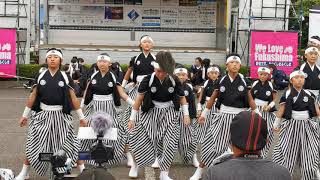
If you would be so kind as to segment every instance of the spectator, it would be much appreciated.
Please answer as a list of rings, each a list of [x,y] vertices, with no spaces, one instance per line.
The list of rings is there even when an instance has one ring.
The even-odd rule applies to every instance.
[[[232,156],[225,157],[222,161],[218,161],[211,167],[208,170],[205,174],[203,180],[231,180],[235,179],[240,180],[290,180],[291,176],[289,172],[286,168],[271,161],[262,158],[261,153],[261,149],[266,145],[267,139],[267,124],[265,120],[260,116],[254,112],[244,111],[238,114],[233,120],[230,127],[231,141],[231,145],[233,152]]]
[[[285,71],[279,70],[277,70],[277,67],[273,64],[269,64],[268,66],[271,72],[271,83],[272,81],[275,85],[275,89],[278,90],[283,90],[288,87],[289,83],[289,80],[287,76],[284,72]]]
[[[198,58],[195,58],[194,64],[191,66],[191,70],[190,74],[192,85],[196,86],[201,84],[205,81],[202,78],[202,68],[203,70],[202,59],[200,57],[196,57]]]

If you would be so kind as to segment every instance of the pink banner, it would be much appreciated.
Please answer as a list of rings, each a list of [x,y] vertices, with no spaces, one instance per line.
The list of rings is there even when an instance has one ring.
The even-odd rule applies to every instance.
[[[251,34],[251,39],[250,62],[250,66],[251,64],[250,70],[251,74],[250,75],[251,78],[258,78],[257,69],[262,66],[266,67],[269,64],[274,64],[279,70],[283,70],[286,74],[290,74],[294,68],[298,67],[298,60],[297,56],[298,48],[298,32],[274,32],[253,31]]]
[[[7,78],[16,76],[16,30],[14,29],[0,29],[0,77],[3,78]]]

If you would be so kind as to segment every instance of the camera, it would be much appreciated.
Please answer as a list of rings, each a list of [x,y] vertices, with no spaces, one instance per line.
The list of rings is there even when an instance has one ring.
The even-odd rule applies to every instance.
[[[51,164],[51,166],[54,180],[62,180],[66,174],[70,174],[72,167],[72,163],[70,158],[68,158],[64,150],[60,150],[54,153],[40,153],[39,156],[39,161],[52,163]]]
[[[96,140],[91,146],[89,151],[83,151],[79,152],[79,160],[94,160],[94,162],[98,164],[98,167],[103,167],[102,165],[110,160],[113,160],[114,158],[114,150],[112,146],[105,144],[104,145],[103,139],[104,139],[102,135],[98,135]]]

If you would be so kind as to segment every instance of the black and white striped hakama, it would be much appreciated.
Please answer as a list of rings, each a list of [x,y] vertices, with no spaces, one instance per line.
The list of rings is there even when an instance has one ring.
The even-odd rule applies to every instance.
[[[211,166],[214,160],[228,150],[230,143],[230,126],[233,119],[236,115],[242,111],[248,110],[244,108],[239,108],[227,107],[222,105],[221,110],[221,112],[217,114],[212,118],[214,119],[206,119],[206,121],[212,121],[203,141],[201,151],[201,162],[202,162],[207,166]]]
[[[287,168],[292,175],[297,160],[301,163],[301,170],[302,180],[307,180],[318,179],[317,175],[319,160],[319,124],[314,119],[300,120],[294,119],[289,120],[284,120],[281,126],[279,141],[277,145],[275,146],[273,156],[273,161]]]
[[[217,112],[217,110],[215,106],[215,104],[214,104],[208,114],[206,118],[206,120],[204,124],[201,124],[197,123],[197,126],[196,131],[198,143],[201,144],[203,143],[205,136],[206,135],[208,130],[210,127],[212,120]],[[204,105],[204,108],[206,108],[206,105]]]
[[[29,128],[28,133],[26,147],[26,155],[31,165],[34,169],[39,175],[44,176],[48,169],[50,165],[48,162],[40,162],[38,159],[40,153],[54,153],[60,150],[64,150],[68,158],[72,159],[72,163],[75,164],[78,157],[79,146],[79,142],[75,134],[73,124],[72,125],[73,117],[69,115],[62,112],[62,106],[49,106],[41,104],[40,108],[44,110],[37,113],[33,113],[30,118]]]
[[[275,120],[276,117],[274,113],[272,112],[267,112],[263,111],[263,107],[261,106],[257,106],[262,115],[263,119],[265,119],[267,123],[268,133],[267,139],[268,139],[267,143],[263,149],[261,151],[261,156],[262,154],[263,158],[267,158],[268,153],[270,149],[274,139],[274,135],[273,124]]]
[[[130,131],[129,130],[127,124],[128,126],[129,119],[131,114],[132,108],[132,106],[128,106],[125,111],[122,118],[122,121],[125,126],[126,134],[127,134],[126,138],[127,137],[125,141],[127,145],[129,143],[129,139],[128,141]],[[138,85],[137,85],[129,92],[128,96],[132,99],[135,100],[138,93]],[[136,119],[138,119],[139,114],[138,112]]]
[[[196,118],[193,119],[192,118],[189,126],[186,126],[185,127],[183,118],[184,118],[183,112],[180,112],[180,135],[178,147],[178,151],[180,155],[183,162],[183,163],[187,164],[188,163],[192,160],[193,155],[196,153],[197,143],[197,136],[196,127],[198,123]]]
[[[138,166],[142,167],[151,165],[155,160],[156,156],[159,159],[160,170],[164,171],[169,169],[174,159],[174,157],[178,147],[178,142],[180,135],[179,112],[174,110],[173,105],[170,105],[162,107],[157,107],[157,105],[146,113],[141,113],[140,118],[136,120],[135,125],[130,134],[129,142],[130,148],[137,162]]]
[[[123,124],[120,120],[118,115],[116,111],[116,107],[113,100],[111,95],[103,96],[105,95],[94,95],[94,99],[90,102],[86,108],[84,115],[85,115],[85,119],[88,120],[88,126],[92,125],[91,124],[91,118],[94,113],[99,112],[104,112],[110,115],[113,119],[113,128],[117,128],[118,132],[117,140],[116,141],[110,140],[104,140],[104,144],[106,144],[111,145],[114,149],[114,159],[109,161],[108,162],[109,165],[119,163],[125,158],[124,153],[126,136],[125,129]],[[84,151],[88,151],[92,145],[95,141],[96,140],[81,140],[81,150]],[[89,163],[93,164],[93,161],[89,161]]]

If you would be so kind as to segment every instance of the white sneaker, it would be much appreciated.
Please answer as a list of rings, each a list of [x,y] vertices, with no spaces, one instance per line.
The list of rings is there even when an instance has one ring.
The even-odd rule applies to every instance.
[[[160,178],[159,176],[160,180],[174,180],[172,179],[168,176],[169,172],[165,171],[161,171],[160,174]]]
[[[153,168],[159,168],[160,167],[158,158],[156,158],[155,161],[151,166]]]
[[[199,167],[199,162],[197,158],[197,156],[198,155],[194,154],[192,160],[193,166],[197,168]]]
[[[131,178],[137,178],[138,176],[138,172],[139,168],[137,164],[134,162],[133,163],[130,169],[128,177],[129,176]]]
[[[204,169],[200,167],[199,166],[192,177],[191,176],[189,180],[200,180],[202,176],[203,170]]]
[[[23,167],[21,171],[17,177],[15,177],[15,180],[22,180],[29,179],[29,165],[27,165],[23,164]]]
[[[134,165],[134,162],[133,157],[130,152],[128,152],[126,153],[127,159],[127,166],[130,167]]]
[[[82,165],[78,165],[78,168],[81,175],[83,171],[84,171],[85,167],[85,165],[84,164],[80,164]]]

